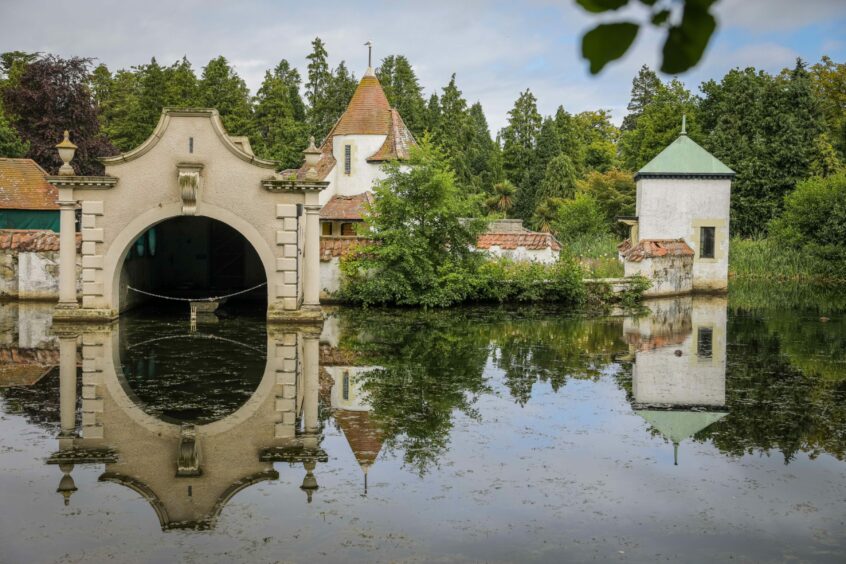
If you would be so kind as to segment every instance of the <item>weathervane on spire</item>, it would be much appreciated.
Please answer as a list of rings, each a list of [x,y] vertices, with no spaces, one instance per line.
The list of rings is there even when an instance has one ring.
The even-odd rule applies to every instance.
[[[368,40],[364,45],[368,47],[368,67],[372,67],[372,50],[373,44],[372,40]]]

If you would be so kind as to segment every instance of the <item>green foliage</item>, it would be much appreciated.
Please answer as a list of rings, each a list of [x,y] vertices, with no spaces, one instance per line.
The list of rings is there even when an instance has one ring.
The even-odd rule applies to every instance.
[[[516,194],[517,191],[513,184],[506,179],[494,185],[492,194],[486,201],[487,206],[493,211],[502,213],[507,216],[508,212],[514,207]]]
[[[28,151],[28,144],[22,141],[16,130],[14,129],[4,115],[0,112],[0,157],[15,158],[20,158],[25,156]]]
[[[575,261],[564,259],[552,264],[546,264],[535,262],[516,262],[505,259],[485,261],[478,269],[472,281],[473,288],[470,297],[473,301],[514,302],[532,302],[561,303],[577,305],[583,303],[586,296],[584,286],[582,282],[583,272]]]
[[[343,60],[332,72],[328,64],[328,55],[325,43],[317,36],[312,42],[312,52],[306,57],[309,61],[307,76],[308,80],[305,86],[306,100],[308,104],[307,119],[309,131],[319,142],[326,137],[332,127],[346,108],[357,86],[357,82],[354,76],[349,72]]]
[[[818,138],[825,129],[822,114],[808,73],[800,60],[794,69],[775,77],[756,69],[732,70],[718,83],[712,80],[700,86],[705,96],[700,106],[699,121],[703,131],[709,132],[702,145],[737,173],[732,186],[732,228],[735,233],[746,237],[766,232],[768,221],[780,214],[785,195],[792,191],[798,181],[808,177],[815,163],[820,161]]]
[[[836,283],[844,281],[846,277],[827,274],[829,267],[817,257],[804,251],[802,248],[780,243],[773,237],[761,239],[749,239],[733,238],[730,244],[729,269],[732,280],[749,281],[779,281],[825,283]]]
[[[681,73],[696,65],[700,60],[716,28],[716,20],[709,10],[717,0],[681,0],[684,5],[680,21],[676,22],[670,20],[673,5],[677,3],[673,0],[641,0],[640,4],[650,7],[649,26],[667,30],[663,51],[662,72],[669,74]],[[609,62],[620,58],[628,51],[641,25],[630,22],[614,22],[600,24],[583,35],[582,42],[582,56],[589,61],[591,74],[597,74]],[[576,2],[589,12],[596,14],[619,9],[629,4],[629,0],[576,0]]]
[[[415,136],[421,136],[426,128],[426,104],[422,95],[423,90],[413,69],[407,58],[402,55],[391,55],[382,60],[380,67],[376,70],[376,74],[391,106],[397,109],[406,125]]]
[[[580,193],[573,199],[563,201],[558,208],[557,218],[553,224],[553,232],[560,242],[565,243],[584,237],[597,237],[609,234],[609,226],[606,219],[606,214],[597,200],[589,195]]]
[[[629,172],[613,169],[603,173],[595,171],[588,174],[586,178],[578,184],[578,191],[594,198],[604,211],[606,222],[613,232],[621,236],[627,235],[627,227],[617,221],[617,218],[634,215],[635,211],[636,186],[632,174]]]
[[[846,63],[835,63],[829,56],[823,56],[820,63],[811,66],[811,77],[814,88],[820,103],[828,133],[828,137],[838,153],[840,162],[846,162]]]
[[[206,107],[216,108],[219,112],[228,134],[238,136],[250,136],[253,132],[252,109],[252,100],[248,89],[244,81],[229,64],[225,57],[221,56],[211,60],[204,69],[198,84],[198,101],[201,106]]]
[[[803,253],[820,260],[818,265],[825,270],[819,273],[846,279],[846,248],[843,243],[846,239],[846,172],[826,178],[810,178],[799,183],[794,191],[786,196],[783,215],[772,222],[771,232],[776,241],[785,246],[800,249]]]
[[[649,105],[663,84],[657,74],[646,65],[643,65],[632,82],[631,98],[627,108],[628,112],[623,121],[621,128],[622,131],[627,131],[635,128],[637,119],[643,111],[643,109]]]
[[[262,157],[279,161],[281,168],[298,168],[302,163],[302,152],[308,143],[307,127],[305,121],[305,107],[299,93],[301,80],[298,71],[285,60],[281,60],[272,72],[267,72],[255,98],[254,127],[256,135],[253,140],[255,152]]]
[[[515,215],[525,220],[531,218],[537,201],[536,192],[542,172],[538,170],[538,141],[542,123],[542,117],[538,111],[536,98],[530,90],[521,93],[514,106],[509,112],[508,124],[500,133],[503,146],[503,167],[506,178],[516,186],[518,191]]]
[[[470,296],[472,274],[482,258],[470,248],[485,225],[482,220],[465,221],[475,204],[461,192],[455,182],[455,176],[442,153],[424,136],[419,147],[413,151],[407,166],[393,161],[385,165],[386,178],[376,185],[371,212],[367,214],[367,221],[372,229],[371,239],[375,242],[342,262],[344,278],[341,294],[347,300],[367,305],[382,304],[445,306],[466,300]]]
[[[577,179],[576,170],[570,157],[563,153],[550,160],[546,167],[545,173],[537,196],[538,200],[542,201],[549,198],[571,198],[575,196]]]
[[[624,273],[623,265],[618,256],[617,246],[620,241],[619,237],[611,234],[593,235],[573,238],[567,241],[562,252],[578,261],[588,278],[612,278],[623,277]]]
[[[620,142],[620,153],[623,166],[630,170],[639,170],[678,137],[681,127],[682,116],[687,115],[687,134],[696,141],[702,140],[697,118],[698,101],[678,80],[673,80],[668,84],[659,84],[650,102],[642,108],[633,128],[623,132]]]
[[[639,25],[629,22],[620,22],[616,23],[601,24],[584,34],[582,41],[582,56],[590,62],[590,74],[597,74],[604,68],[606,64],[623,56],[632,44],[637,35],[639,29]]]

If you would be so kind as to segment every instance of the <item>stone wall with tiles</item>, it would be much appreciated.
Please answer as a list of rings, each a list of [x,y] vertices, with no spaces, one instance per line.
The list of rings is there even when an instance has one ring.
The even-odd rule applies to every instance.
[[[27,300],[58,300],[59,234],[48,230],[0,230],[0,298],[9,298]],[[78,296],[82,296],[81,259],[77,256],[77,288]]]

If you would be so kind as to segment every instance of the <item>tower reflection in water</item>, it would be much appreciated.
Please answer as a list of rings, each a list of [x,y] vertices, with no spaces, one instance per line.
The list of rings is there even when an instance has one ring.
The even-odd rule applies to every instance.
[[[645,303],[649,311],[648,315],[636,318],[627,318],[624,323],[624,334],[634,361],[632,376],[633,407],[636,413],[673,445],[674,464],[679,465],[679,444],[726,416],[726,342],[727,302],[724,297],[695,296],[649,301]]]
[[[197,339],[208,340],[209,334],[186,335],[183,325],[156,325],[155,345],[140,343],[156,350],[156,367],[143,363],[141,373],[124,374],[120,352],[132,360],[127,366],[137,365],[127,351],[135,344],[132,326],[125,322],[100,326],[53,326],[60,340],[60,398],[61,428],[58,449],[47,462],[58,465],[62,472],[58,491],[68,500],[76,489],[71,473],[75,464],[97,463],[106,465],[99,479],[124,485],[139,493],[154,508],[163,529],[204,529],[213,527],[224,505],[238,492],[255,483],[279,478],[273,462],[300,463],[305,471],[301,487],[310,502],[319,485],[314,469],[328,458],[321,448],[322,433],[318,415],[320,327],[270,327],[251,343],[219,336],[211,346],[223,349],[244,349],[261,361],[260,373],[245,380],[254,384],[240,405],[225,405],[223,410],[192,408],[209,403],[209,397],[202,397],[203,377],[217,384],[206,386],[213,403],[226,395],[219,390],[227,382],[213,379],[215,368],[206,368],[194,375],[198,381],[181,388],[183,398],[193,390],[200,394],[189,407],[172,404],[164,409],[152,403],[148,393],[136,394],[129,381],[153,377],[164,390],[185,384],[186,372],[204,364],[189,360]],[[77,351],[82,350],[81,420],[77,422]],[[170,327],[173,334],[161,334]]]

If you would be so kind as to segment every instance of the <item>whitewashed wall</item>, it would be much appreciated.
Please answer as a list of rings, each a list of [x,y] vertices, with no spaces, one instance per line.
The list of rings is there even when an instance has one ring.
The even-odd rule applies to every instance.
[[[503,249],[498,246],[492,246],[485,251],[491,256],[497,258],[504,257],[512,260],[516,262],[537,262],[547,264],[556,263],[559,259],[559,252],[553,250],[549,247],[537,250],[518,247],[515,249]]]
[[[637,210],[639,234],[640,239],[683,239],[696,252],[693,267],[693,288],[697,290],[721,290],[727,287],[729,245],[730,180],[724,179],[711,180],[699,179],[642,179],[637,182]],[[701,226],[716,226],[715,259],[699,259],[699,234]]]
[[[366,159],[378,151],[386,139],[386,135],[338,135],[333,138],[333,154],[336,160],[335,167],[326,180],[330,181],[329,187],[320,194],[320,204],[323,205],[335,195],[355,195],[367,191],[372,191],[373,182],[384,177],[381,168],[381,163],[369,163]],[[351,172],[348,176],[344,171],[345,157],[345,145],[351,145]]]

